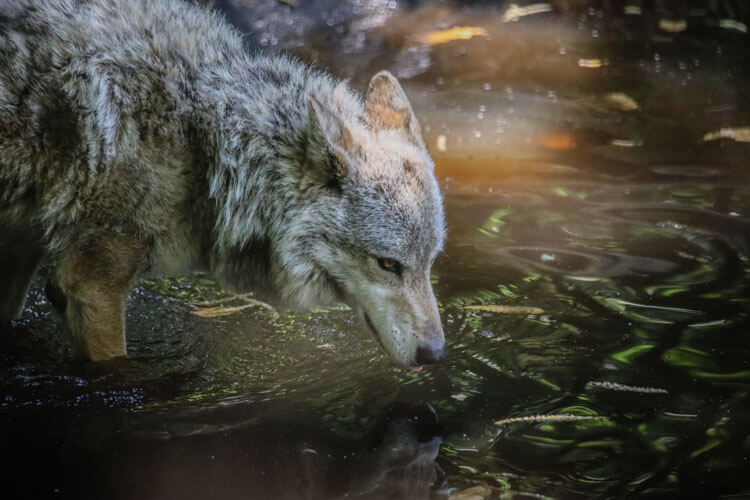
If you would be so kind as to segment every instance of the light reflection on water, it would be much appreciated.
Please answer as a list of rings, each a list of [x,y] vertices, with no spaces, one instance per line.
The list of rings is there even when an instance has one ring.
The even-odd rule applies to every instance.
[[[446,496],[473,486],[486,498],[509,492],[559,497],[748,494],[750,400],[749,311],[750,194],[746,188],[748,144],[730,139],[703,141],[711,131],[748,126],[745,62],[738,47],[746,35],[720,26],[713,4],[670,15],[688,20],[689,31],[667,31],[681,24],[659,24],[657,11],[623,14],[613,2],[550,2],[554,9],[503,23],[506,4],[459,7],[440,3],[369,3],[358,13],[320,1],[297,8],[234,0],[219,3],[235,22],[251,31],[249,40],[270,50],[290,50],[362,85],[381,66],[400,73],[420,117],[445,195],[449,241],[433,272],[450,348],[449,361],[414,375],[391,367],[373,340],[347,310],[275,315],[261,308],[213,319],[193,316],[191,304],[222,294],[203,278],[146,283],[131,296],[129,314],[131,360],[84,367],[66,362],[70,348],[37,285],[25,319],[3,335],[0,359],[0,410],[6,442],[20,463],[45,455],[49,471],[29,490],[83,497],[235,496],[320,497],[361,493],[371,496]],[[488,35],[427,46],[414,37],[454,26],[480,26]],[[584,417],[572,421],[502,420],[551,414]],[[502,306],[497,312],[465,309],[467,305]],[[297,24],[286,21],[302,14],[310,18]]]

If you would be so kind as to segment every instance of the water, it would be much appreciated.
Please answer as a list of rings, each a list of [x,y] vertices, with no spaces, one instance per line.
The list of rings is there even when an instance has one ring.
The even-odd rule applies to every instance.
[[[400,75],[419,115],[445,195],[449,240],[433,275],[451,353],[447,362],[413,374],[391,366],[365,328],[345,309],[335,308],[294,315],[255,306],[221,317],[199,317],[192,312],[222,298],[230,307],[248,303],[220,292],[207,277],[146,281],[129,297],[129,359],[94,365],[69,362],[70,346],[37,283],[23,320],[3,328],[0,350],[0,411],[4,489],[20,497],[119,498],[322,498],[352,496],[404,498],[589,497],[658,496],[742,498],[750,495],[750,339],[750,236],[748,170],[747,36],[741,28],[749,13],[741,2],[656,3],[653,10],[633,1],[626,11],[616,2],[518,2],[518,6],[547,5],[553,10],[517,17],[506,3],[318,2],[292,7],[281,2],[245,3],[238,0],[217,3],[248,33],[248,45],[270,51],[290,51],[325,66],[362,89],[372,73],[385,66]],[[456,26],[483,28],[469,39],[427,44],[428,34]]]

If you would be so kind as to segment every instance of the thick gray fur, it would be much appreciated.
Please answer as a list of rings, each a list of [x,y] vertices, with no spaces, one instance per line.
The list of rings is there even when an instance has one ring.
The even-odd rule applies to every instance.
[[[0,316],[17,316],[31,276],[42,254],[60,267],[55,279],[69,299],[92,287],[102,289],[127,277],[129,285],[142,272],[169,274],[204,267],[230,288],[260,290],[289,305],[307,307],[343,300],[371,324],[384,348],[401,364],[414,365],[417,348],[441,350],[444,340],[429,279],[430,266],[444,239],[443,211],[432,163],[407,100],[397,81],[386,71],[374,76],[365,101],[343,83],[288,57],[251,56],[243,47],[241,36],[212,11],[178,0],[0,0],[0,232],[0,278],[14,284],[0,290]],[[85,345],[95,308],[81,298],[77,312],[66,311],[70,332]],[[380,268],[377,258],[396,260],[404,267],[400,275]],[[97,360],[125,353],[99,354],[83,353]],[[121,272],[109,271],[111,262],[122,263]]]

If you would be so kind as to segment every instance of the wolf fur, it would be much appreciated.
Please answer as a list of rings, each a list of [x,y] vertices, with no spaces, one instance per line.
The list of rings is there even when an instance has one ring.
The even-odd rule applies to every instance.
[[[50,284],[80,355],[97,361],[126,354],[124,303],[136,277],[146,272],[165,274],[206,267],[227,288],[264,291],[283,303],[303,308],[343,300],[371,327],[384,349],[403,366],[433,362],[443,356],[444,337],[429,277],[432,263],[445,241],[442,201],[417,120],[398,81],[386,71],[373,76],[364,101],[344,83],[287,57],[251,56],[243,47],[241,36],[213,12],[181,0],[0,0],[0,229],[0,319],[18,317],[34,270],[44,254],[56,269]]]

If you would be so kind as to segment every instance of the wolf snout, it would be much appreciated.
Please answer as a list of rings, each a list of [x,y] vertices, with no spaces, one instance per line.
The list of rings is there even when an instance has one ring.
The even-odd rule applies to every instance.
[[[445,342],[441,340],[441,341],[423,345],[419,345],[416,352],[415,361],[418,365],[433,364],[440,362],[445,358],[447,353],[446,350]]]

